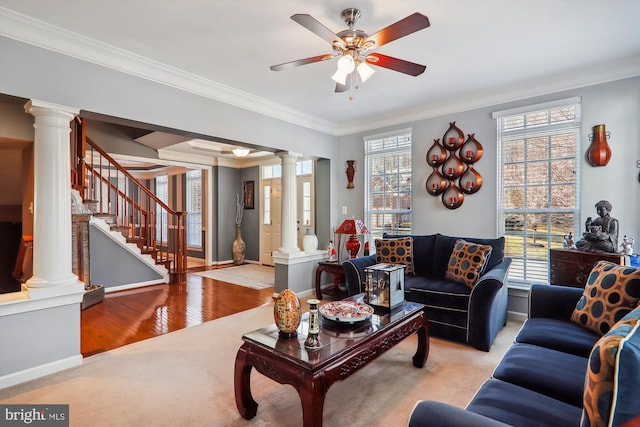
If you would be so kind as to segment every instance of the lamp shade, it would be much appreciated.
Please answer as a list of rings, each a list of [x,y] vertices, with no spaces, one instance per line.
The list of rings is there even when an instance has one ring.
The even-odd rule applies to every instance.
[[[353,219],[347,219],[336,229],[335,234],[354,234],[358,235],[369,234],[369,231],[362,221]]]

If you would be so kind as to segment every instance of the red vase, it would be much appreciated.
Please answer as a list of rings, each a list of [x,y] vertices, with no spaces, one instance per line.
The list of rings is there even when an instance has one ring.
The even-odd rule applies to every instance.
[[[347,166],[346,167],[346,172],[345,170],[348,179],[348,183],[346,188],[350,189],[354,188],[353,179],[354,181],[355,169],[355,160],[347,160],[346,162]]]
[[[605,128],[604,124],[593,126],[593,133],[589,136],[591,143],[587,153],[587,158],[590,164],[595,167],[598,166],[603,166],[607,165],[611,157],[611,150],[607,142],[609,135]]]
[[[349,253],[351,258],[356,258],[361,246],[360,242],[355,234],[351,234],[349,238],[345,245],[346,248]]]

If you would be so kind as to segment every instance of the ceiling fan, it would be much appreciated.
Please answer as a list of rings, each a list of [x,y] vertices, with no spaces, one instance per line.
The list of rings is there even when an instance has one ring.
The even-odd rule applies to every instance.
[[[354,29],[354,25],[361,15],[360,9],[349,8],[341,11],[341,18],[349,28],[336,34],[308,14],[293,14],[291,19],[330,43],[333,47],[334,53],[315,56],[272,66],[271,70],[276,71],[317,62],[338,58],[338,68],[332,78],[336,83],[336,92],[348,91],[352,84],[357,87],[357,79],[364,83],[375,71],[367,65],[369,64],[389,69],[413,76],[417,76],[425,72],[426,66],[378,53],[372,53],[373,50],[390,42],[428,27],[430,23],[427,17],[419,13],[412,14],[384,28],[370,36],[361,30]]]

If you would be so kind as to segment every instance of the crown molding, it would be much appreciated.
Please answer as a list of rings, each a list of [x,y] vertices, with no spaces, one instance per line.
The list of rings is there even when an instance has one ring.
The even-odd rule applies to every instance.
[[[467,96],[463,99],[427,104],[404,110],[369,117],[364,120],[337,124],[252,95],[188,72],[172,67],[113,46],[60,28],[0,6],[0,35],[45,49],[201,96],[233,106],[334,136],[342,136],[394,126],[454,113],[493,106],[539,96],[622,79],[640,76],[640,57],[626,58],[618,61],[570,70],[560,74],[535,79],[505,88],[493,89]]]
[[[508,87],[469,95],[462,99],[434,104],[433,103],[397,112],[392,115],[385,115],[370,117],[365,120],[345,124],[337,126],[334,135],[343,136],[393,126],[400,125],[450,114],[482,108],[496,106],[502,104],[574,89],[640,76],[640,56],[624,58],[620,60],[583,68],[570,70],[563,73],[532,80]]]
[[[328,134],[335,134],[335,125],[328,121],[252,95],[194,74],[167,65],[102,42],[80,35],[0,6],[0,35],[22,42],[78,59],[201,96],[230,105]]]

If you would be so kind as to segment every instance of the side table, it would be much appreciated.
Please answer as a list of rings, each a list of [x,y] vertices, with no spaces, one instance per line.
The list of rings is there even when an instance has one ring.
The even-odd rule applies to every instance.
[[[630,265],[629,256],[621,254],[616,254],[585,252],[572,249],[556,248],[558,249],[550,249],[550,284],[584,288],[589,275],[594,264],[598,261],[602,260],[621,265]]]
[[[341,263],[337,262],[321,261],[316,268],[315,279],[316,297],[321,300],[322,296],[321,281],[320,281],[322,272],[326,272],[333,275],[333,288],[325,289],[324,293],[330,295],[342,298],[348,296],[346,292],[340,290],[339,285],[345,282],[345,272]]]

